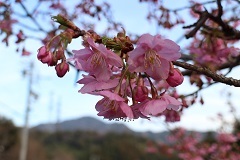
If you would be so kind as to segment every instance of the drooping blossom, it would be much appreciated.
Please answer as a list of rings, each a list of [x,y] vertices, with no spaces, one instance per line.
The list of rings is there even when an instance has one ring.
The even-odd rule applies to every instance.
[[[179,110],[181,105],[182,105],[182,103],[173,97],[169,95],[165,94],[162,96],[162,99],[167,102],[167,109],[170,110],[175,110],[175,111]]]
[[[63,62],[56,65],[55,68],[56,72],[58,77],[63,77],[69,70],[69,64],[65,61],[63,61]]]
[[[165,115],[165,121],[168,122],[175,122],[180,121],[180,117],[179,112],[178,112],[174,110],[165,110],[162,114],[164,117]]]
[[[179,52],[180,48],[177,44],[172,41],[167,39],[163,39],[160,35],[153,36],[149,34],[143,34],[139,39],[137,43],[137,47],[132,51],[128,53],[129,57],[127,62],[129,65],[129,70],[132,72],[145,72],[151,77],[156,80],[158,80],[167,79],[167,78],[169,74],[170,66],[170,62],[179,59],[181,55]]]
[[[132,109],[131,109],[125,101],[125,99],[121,97],[117,94],[110,91],[102,91],[98,92],[98,94],[104,96],[104,98],[102,100],[98,101],[95,107],[98,112],[99,112],[98,115],[110,120],[117,119],[133,119],[134,117]]]
[[[160,114],[167,109],[172,110],[170,109],[177,110],[180,108],[180,107],[182,103],[177,100],[173,97],[170,96],[166,94],[165,94],[160,97],[161,98],[149,99],[141,103],[139,109],[142,113],[142,114],[148,116],[146,115],[151,115],[156,116]]]
[[[116,78],[110,79],[106,81],[99,81],[93,76],[87,75],[83,75],[83,78],[76,83],[83,84],[85,85],[78,91],[84,94],[85,93],[90,93],[99,91],[113,88],[117,86],[119,80]]]
[[[166,80],[168,84],[172,87],[175,87],[181,84],[182,84],[182,83],[184,79],[184,78],[180,70],[176,68],[174,68],[174,70],[173,68],[171,72],[170,70],[169,76]]]
[[[142,102],[146,100],[147,98],[148,100],[148,92],[149,94],[148,89],[146,86],[135,86],[134,91],[133,89],[134,100],[140,102]]]
[[[109,80],[109,79],[112,73],[111,68],[112,66],[121,67],[122,67],[123,63],[121,58],[116,54],[110,50],[109,50],[102,44],[95,44],[91,38],[88,38],[87,41],[89,45],[90,46],[83,49],[77,50],[73,50],[74,55],[73,59],[75,60],[75,64],[76,68],[84,71],[90,73],[88,74],[93,75],[98,79],[96,80],[105,81]]]
[[[38,59],[39,60],[43,63],[47,63],[49,66],[53,60],[53,56],[51,52],[47,50],[46,46],[43,46],[39,48],[38,51],[37,57]]]
[[[136,119],[141,118],[150,120],[150,117],[147,116],[143,114],[140,110],[140,108],[141,108],[143,103],[137,103],[131,106],[131,107],[133,111],[134,119]]]
[[[148,100],[148,95],[149,93],[148,88],[144,85],[144,81],[143,78],[139,78],[139,79],[136,86],[134,87],[133,92],[134,100],[138,102],[142,102],[146,100],[147,98]]]

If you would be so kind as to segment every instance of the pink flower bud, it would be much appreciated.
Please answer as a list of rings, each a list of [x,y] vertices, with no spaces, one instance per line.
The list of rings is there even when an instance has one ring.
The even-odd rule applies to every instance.
[[[182,84],[182,83],[184,79],[183,75],[182,75],[180,70],[176,68],[174,68],[170,73],[167,79],[166,80],[168,84],[172,87],[175,87],[181,84]]]
[[[56,72],[58,77],[63,77],[69,70],[69,64],[64,61],[63,62],[56,65],[55,68]]]
[[[43,63],[47,63],[50,64],[53,60],[53,56],[51,52],[49,50],[48,52],[46,46],[41,46],[43,47],[39,48],[37,56],[38,60],[39,60]]]
[[[145,86],[137,86],[134,88],[134,92],[135,100],[139,102],[142,102],[148,98],[148,88]]]

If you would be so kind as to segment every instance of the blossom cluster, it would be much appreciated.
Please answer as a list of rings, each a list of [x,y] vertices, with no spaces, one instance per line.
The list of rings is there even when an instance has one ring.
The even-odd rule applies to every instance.
[[[154,116],[165,115],[168,122],[169,121],[174,121],[171,119],[179,119],[179,117],[172,118],[178,114],[171,113],[178,111],[182,104],[177,98],[168,94],[168,88],[180,85],[183,81],[183,77],[179,69],[173,67],[172,61],[179,59],[181,55],[179,51],[180,47],[171,40],[162,38],[160,35],[153,36],[149,34],[145,34],[140,37],[137,42],[135,48],[127,36],[123,33],[119,33],[117,37],[104,39],[103,37],[101,43],[98,43],[94,34],[89,33],[83,36],[83,44],[84,48],[79,50],[73,50],[73,57],[67,60],[74,62],[75,68],[88,74],[86,75],[82,75],[82,79],[78,80],[78,83],[84,86],[78,91],[84,94],[99,95],[104,97],[99,101],[98,101],[95,107],[98,112],[98,115],[110,120],[130,120],[140,118],[144,118],[149,119],[149,116]],[[63,52],[59,53],[59,49],[54,54],[48,50],[46,46],[39,48],[38,59],[42,62],[52,66],[52,55],[55,55],[55,59],[59,60]],[[56,66],[57,75],[63,76],[68,69],[66,61],[65,61]],[[159,84],[166,86],[164,89],[159,89]],[[60,71],[65,71],[62,75]]]
[[[172,134],[169,138],[170,144],[171,142],[171,147],[169,147],[169,151],[170,153],[177,152],[177,154],[180,159],[189,160],[204,160],[208,159],[217,160],[221,159],[222,160],[238,160],[240,159],[239,146],[238,144],[240,139],[240,136],[239,131],[237,134],[227,133],[214,133],[216,134],[211,136],[209,135],[205,135],[205,136],[198,134],[194,132],[190,133],[185,130],[186,129],[180,128],[178,128],[174,130],[173,129]]]
[[[206,66],[214,71],[220,66],[228,62],[231,62],[232,60],[240,55],[240,49],[233,46],[231,46],[223,40],[219,38],[209,36],[205,36],[207,37],[203,40],[196,38],[195,39],[189,48],[190,54],[192,54],[195,62],[201,65],[202,65]]]
[[[63,77],[69,70],[69,63],[68,65],[64,52],[69,42],[70,43],[74,35],[74,33],[71,29],[67,29],[64,31],[59,35],[54,36],[52,39],[43,46],[39,48],[37,56],[38,60],[39,60],[43,63],[48,65],[49,66],[55,66],[56,74],[57,72],[58,77]],[[61,61],[60,63],[58,62]]]

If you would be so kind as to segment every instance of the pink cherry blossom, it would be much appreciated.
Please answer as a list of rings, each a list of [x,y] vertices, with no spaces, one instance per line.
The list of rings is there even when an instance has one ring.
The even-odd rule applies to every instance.
[[[110,50],[109,50],[102,44],[95,44],[91,38],[88,38],[87,41],[89,45],[90,46],[83,49],[77,50],[73,50],[74,55],[73,60],[75,60],[76,69],[77,68],[84,71],[89,72],[90,75],[95,75],[96,79],[102,81],[108,81],[112,73],[111,68],[111,67],[115,66],[116,67],[122,67],[123,63],[121,58],[116,54]]]
[[[146,100],[147,98],[148,100],[148,88],[145,86],[135,86],[133,92],[134,96],[134,100],[140,102],[142,102]]]
[[[219,55],[223,57],[227,57],[229,55],[234,56],[232,57],[236,57],[240,55],[240,49],[239,48],[231,47],[227,47],[219,51]]]
[[[197,62],[201,64],[205,64],[216,67],[227,62],[229,57],[231,56],[234,57],[238,56],[240,53],[240,49],[235,47],[226,45],[226,43],[224,40],[215,38],[212,38],[207,40],[207,42],[203,43],[202,39],[195,39],[195,40],[191,45],[189,48],[190,52],[194,57]],[[211,40],[211,43],[208,42],[210,42]]]
[[[165,116],[165,121],[168,122],[175,122],[180,121],[180,116],[178,112],[173,110],[166,110],[161,114]]]
[[[106,80],[108,81],[98,81],[94,76],[86,75],[88,76],[84,75],[83,74],[83,79],[80,80],[76,83],[83,84],[85,85],[78,91],[84,94],[85,93],[90,93],[95,91],[99,91],[113,88],[117,86],[119,80],[117,78]]]
[[[233,143],[237,141],[237,139],[234,135],[225,133],[222,133],[218,135],[217,138],[219,142],[228,143]]]
[[[53,60],[53,56],[51,52],[47,50],[46,46],[43,46],[39,48],[38,51],[37,57],[38,59],[39,60],[43,63],[47,63],[49,66],[51,64]]]
[[[133,111],[134,119],[138,119],[140,117],[141,118],[150,120],[150,117],[147,116],[143,114],[140,110],[141,106],[142,108],[143,103],[137,103],[132,106],[131,107]]]
[[[174,61],[180,58],[181,54],[179,52],[180,48],[177,44],[170,40],[161,38],[161,36],[159,35],[153,36],[149,34],[144,34],[138,40],[136,49],[128,53],[129,57],[128,59],[129,69],[132,72],[145,72],[154,79],[157,80],[167,79],[169,73],[170,67],[170,61]]]
[[[139,107],[139,109],[143,115],[148,116],[146,115],[151,115],[156,116],[162,113],[167,109],[172,110],[170,109],[177,110],[181,107],[180,106],[182,103],[177,100],[173,97],[170,96],[166,94],[165,94],[159,98],[152,99],[148,99],[143,102],[137,105],[141,105]]]
[[[178,101],[178,100],[171,96],[166,94],[165,93],[162,97],[163,100],[167,102],[167,109],[170,110],[171,110],[171,109],[176,111],[180,109],[180,107],[182,104],[182,103]]]
[[[69,64],[65,62],[67,61],[63,61],[63,62],[56,65],[55,68],[56,72],[58,77],[63,77],[69,70]]]
[[[182,84],[182,83],[184,79],[184,78],[180,70],[176,68],[172,69],[172,73],[171,70],[169,76],[166,80],[167,82],[171,87],[175,87],[181,84]]]
[[[146,115],[151,115],[155,116],[161,113],[165,110],[166,110],[168,104],[167,103],[167,102],[162,99],[153,99],[149,100],[149,99],[141,103],[141,107],[138,109],[143,113],[141,114],[148,116]]]
[[[127,103],[125,103],[125,99],[121,97],[117,94],[109,91],[101,91],[97,94],[104,96],[104,98],[97,103],[95,107],[97,111],[99,111],[98,115],[110,120],[115,119],[133,119],[134,117],[132,109],[129,107]]]
[[[138,102],[142,102],[146,100],[147,98],[148,100],[148,93],[149,95],[148,89],[144,84],[144,80],[143,78],[139,78],[137,82],[137,86],[134,87],[133,92],[134,100]]]

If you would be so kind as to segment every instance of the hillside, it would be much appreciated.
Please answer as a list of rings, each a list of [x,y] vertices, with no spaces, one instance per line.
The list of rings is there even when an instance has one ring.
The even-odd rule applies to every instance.
[[[123,124],[116,123],[110,124],[105,123],[101,121],[91,117],[84,117],[76,119],[60,122],[59,124],[48,124],[50,123],[45,124],[41,124],[31,129],[36,130],[42,131],[49,132],[51,133],[57,131],[87,131],[96,132],[102,134],[111,132],[116,133],[129,133],[133,132],[133,131]]]

